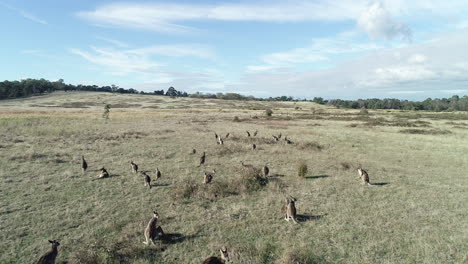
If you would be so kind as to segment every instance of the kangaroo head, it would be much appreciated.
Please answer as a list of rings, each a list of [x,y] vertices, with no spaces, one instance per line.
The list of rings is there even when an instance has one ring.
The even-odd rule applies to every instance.
[[[221,259],[223,259],[225,261],[229,261],[229,256],[227,248],[223,246],[220,250],[221,255]]]
[[[159,218],[159,216],[157,212],[155,211],[153,211],[153,217],[155,218]]]
[[[55,240],[51,241],[52,240],[48,240],[50,244],[51,243],[54,247],[58,247],[60,245],[59,241]]]

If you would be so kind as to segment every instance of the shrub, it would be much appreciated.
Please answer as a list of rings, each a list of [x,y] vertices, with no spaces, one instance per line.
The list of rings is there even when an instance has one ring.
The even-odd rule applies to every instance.
[[[266,109],[265,111],[265,115],[269,117],[272,116],[273,112],[271,109]]]
[[[304,142],[300,144],[299,145],[299,149],[304,150],[308,150],[321,151],[324,147],[318,143],[316,142]]]
[[[360,110],[359,114],[364,115],[365,115],[369,114],[368,110],[364,107],[363,106]]]
[[[308,169],[308,168],[304,161],[300,163],[298,167],[298,176],[301,177],[305,177],[307,175]]]
[[[104,107],[103,118],[107,120],[108,118],[109,120],[109,115],[111,106],[108,104],[107,103]]]
[[[243,194],[247,194],[259,190],[268,183],[268,179],[262,177],[260,169],[259,169],[251,167],[247,168],[242,169],[240,177],[236,179],[231,183],[233,186],[237,186],[238,190]]]
[[[199,188],[198,184],[193,180],[188,180],[176,186],[173,191],[173,195],[177,198],[182,199],[189,199],[196,195],[197,192]]]
[[[234,116],[233,121],[234,122],[240,122],[240,120],[238,116]]]

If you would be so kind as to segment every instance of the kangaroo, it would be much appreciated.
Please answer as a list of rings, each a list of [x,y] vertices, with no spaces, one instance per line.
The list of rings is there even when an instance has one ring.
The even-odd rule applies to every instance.
[[[204,182],[204,184],[208,184],[211,183],[214,176],[216,172],[213,168],[213,170],[212,173],[206,173],[205,171],[204,176],[203,184]]]
[[[253,135],[254,137],[257,136],[258,132],[257,130],[256,130]]]
[[[196,149],[192,149],[192,154],[196,154]]]
[[[162,175],[161,176],[161,172],[157,167],[156,174],[156,179],[160,179]]]
[[[265,178],[269,176],[269,168],[266,166],[264,166],[262,170],[263,175]]]
[[[151,178],[146,172],[142,172],[140,173],[144,176],[145,182],[144,186],[149,186],[150,190],[152,188],[151,183]]]
[[[105,178],[109,178],[110,176],[106,169],[103,167],[100,169],[100,173],[98,178],[100,179]]]
[[[54,264],[57,256],[58,254],[58,246],[61,244],[56,240],[52,240],[54,241],[48,240],[52,245],[52,249],[48,251],[41,256],[37,262],[37,264]]]
[[[230,261],[228,252],[225,246],[220,249],[221,257],[216,257],[212,256],[208,258],[203,261],[203,264],[223,264]]]
[[[147,245],[151,243],[151,244],[155,244],[156,237],[160,234],[162,235],[160,236],[164,236],[164,233],[161,227],[157,225],[157,220],[158,222],[159,217],[158,213],[154,211],[152,219],[149,221],[144,233],[146,241],[142,242]]]
[[[206,154],[204,151],[203,154],[200,158],[200,164],[197,166],[199,167],[205,163],[206,158]]]
[[[249,131],[246,131],[248,137],[252,136],[251,135]]]
[[[361,168],[358,168],[358,173],[361,178],[362,184],[373,185],[371,184],[370,184],[369,180],[369,176],[367,172]]]
[[[85,159],[84,160],[84,156],[82,156],[82,160],[81,164],[82,172],[85,173],[88,167],[88,165]]]
[[[283,216],[285,216],[284,220],[288,221],[291,219],[292,219],[294,223],[297,223],[297,217],[295,203],[297,200],[296,198],[290,197],[290,199],[288,199],[287,197],[286,202],[281,209],[281,212]]]
[[[252,150],[255,150],[256,148],[256,144],[252,144]]]
[[[131,160],[131,165],[132,171],[133,173],[137,173],[138,171],[138,165],[136,164],[132,161]]]
[[[279,140],[279,138],[277,136],[273,135],[272,136],[277,143]]]

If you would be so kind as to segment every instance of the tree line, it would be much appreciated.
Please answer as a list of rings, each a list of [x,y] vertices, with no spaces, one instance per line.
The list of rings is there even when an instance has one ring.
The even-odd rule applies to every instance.
[[[326,100],[320,97],[316,97],[311,101],[321,104],[334,106],[340,108],[346,108],[359,109],[363,108],[370,109],[388,109],[411,110],[447,111],[468,111],[468,96],[459,97],[457,94],[449,98],[428,98],[422,101],[417,101],[401,100],[392,98],[380,99],[375,98],[371,99],[345,100],[338,99]]]
[[[211,99],[233,100],[280,101],[309,101],[307,100],[297,100],[290,96],[283,96],[264,98],[259,98],[252,96],[246,96],[236,93],[218,93],[214,94],[197,92],[193,94],[177,90],[173,87],[169,87],[166,92],[163,90],[157,90],[150,92],[138,91],[132,88],[126,89],[113,85],[108,86],[86,85],[80,84],[76,85],[64,83],[63,79],[56,81],[50,81],[43,79],[26,79],[19,81],[7,81],[0,82],[0,99],[11,99],[24,97],[57,91],[91,91],[130,94],[141,94],[165,96],[178,97],[185,97]],[[417,101],[401,100],[392,98],[380,99],[375,98],[371,99],[346,100],[336,99],[325,100],[321,97],[314,97],[311,101],[320,104],[334,106],[340,108],[347,108],[358,109],[362,108],[371,109],[389,109],[412,110],[447,111],[468,111],[468,96],[460,97],[456,95],[449,98],[438,98],[434,99],[428,98],[423,101]]]
[[[173,87],[168,88],[166,92],[163,90],[156,90],[153,92],[148,92],[138,91],[132,88],[126,89],[113,85],[107,86],[87,85],[77,84],[79,85],[68,84],[64,83],[63,79],[56,81],[50,81],[43,79],[24,79],[20,81],[10,81],[6,80],[0,83],[0,99],[11,99],[25,97],[33,95],[37,95],[57,91],[88,91],[103,92],[129,94],[138,94],[159,95],[175,97],[188,97],[188,93],[180,91],[178,91]]]

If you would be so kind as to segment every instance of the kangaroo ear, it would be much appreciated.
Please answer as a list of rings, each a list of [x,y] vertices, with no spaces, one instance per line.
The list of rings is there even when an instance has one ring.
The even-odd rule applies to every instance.
[[[49,240],[48,239],[49,243],[54,243],[54,241]]]

